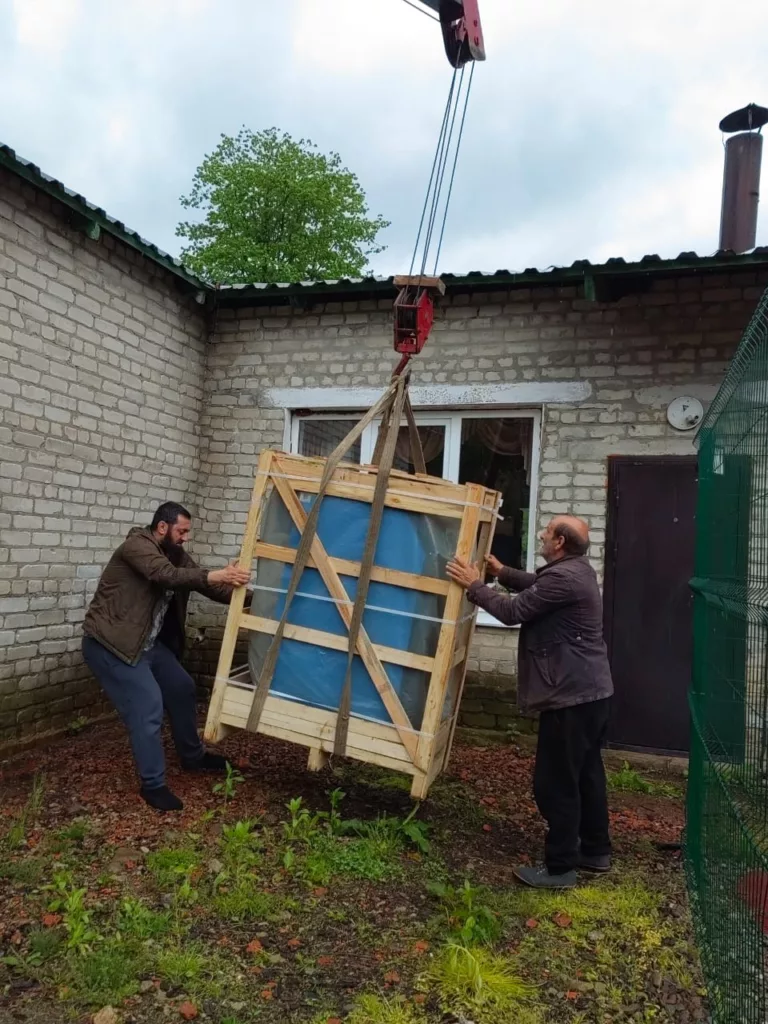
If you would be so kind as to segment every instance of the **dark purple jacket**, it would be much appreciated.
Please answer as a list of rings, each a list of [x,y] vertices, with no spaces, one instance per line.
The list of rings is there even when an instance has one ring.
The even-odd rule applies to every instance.
[[[467,594],[470,601],[485,610],[506,625],[520,625],[518,661],[518,704],[522,711],[538,712],[577,705],[609,697],[614,691],[603,633],[603,605],[595,572],[585,557],[566,557],[541,567],[533,574],[505,567],[497,578],[504,587],[520,593],[511,598],[477,581],[469,587]]]

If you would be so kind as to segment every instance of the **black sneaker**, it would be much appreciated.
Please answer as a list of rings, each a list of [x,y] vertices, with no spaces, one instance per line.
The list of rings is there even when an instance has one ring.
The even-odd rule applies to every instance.
[[[205,752],[201,758],[194,762],[183,762],[182,767],[184,771],[205,772],[226,772],[227,759],[221,755]]]
[[[560,874],[550,874],[546,867],[523,866],[513,867],[513,874],[522,883],[532,888],[553,889],[570,889],[576,886],[578,879],[577,873],[573,870]]]
[[[181,811],[183,808],[183,803],[166,785],[153,788],[141,787],[140,794],[148,805],[160,811]]]
[[[580,854],[577,867],[581,870],[594,873],[608,873],[611,869],[611,855],[590,855]]]

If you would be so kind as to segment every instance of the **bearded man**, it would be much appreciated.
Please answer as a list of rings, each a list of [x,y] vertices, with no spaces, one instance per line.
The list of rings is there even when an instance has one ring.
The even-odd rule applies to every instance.
[[[172,738],[183,769],[191,771],[224,771],[227,765],[223,757],[206,751],[198,734],[195,684],[180,662],[185,647],[185,622],[189,595],[193,590],[221,603],[229,603],[234,588],[247,584],[250,574],[233,564],[211,572],[199,567],[184,549],[191,532],[191,514],[178,503],[166,502],[158,508],[148,528],[132,528],[105,568],[84,621],[83,656],[127,729],[141,785],[140,794],[151,807],[164,811],[179,811],[184,804],[165,783],[165,761],[161,735],[164,711],[168,712]]]

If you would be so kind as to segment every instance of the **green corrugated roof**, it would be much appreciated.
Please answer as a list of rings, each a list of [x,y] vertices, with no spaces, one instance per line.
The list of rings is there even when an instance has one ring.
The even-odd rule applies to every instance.
[[[200,291],[218,295],[219,302],[239,304],[302,304],[305,299],[339,300],[346,297],[391,296],[395,292],[394,277],[376,276],[317,281],[259,283],[215,287],[201,280],[178,260],[149,242],[82,196],[48,175],[34,164],[20,157],[8,146],[0,144],[0,165],[56,199],[82,218],[85,230],[107,232]],[[662,276],[735,270],[753,267],[768,268],[768,246],[743,254],[720,252],[705,256],[686,251],[671,259],[663,259],[657,255],[648,255],[634,262],[616,256],[599,265],[581,259],[567,267],[529,268],[520,272],[501,269],[491,272],[474,271],[464,274],[441,274],[448,292],[487,291],[505,288],[583,285],[586,294],[599,299],[601,293],[610,283]]]
[[[719,252],[709,256],[701,256],[693,252],[682,253],[675,258],[663,259],[657,255],[648,255],[637,261],[627,261],[622,258],[612,258],[602,264],[593,264],[586,260],[580,260],[567,267],[553,267],[543,270],[531,268],[519,272],[502,269],[492,272],[472,271],[466,274],[440,273],[447,292],[483,291],[505,288],[585,285],[588,289],[599,285],[600,281],[628,279],[719,271],[724,272],[751,267],[768,268],[768,246],[743,254]],[[329,299],[350,295],[392,294],[395,288],[393,276],[370,276],[358,278],[343,278],[335,280],[224,286],[218,290],[221,297],[265,303],[270,300],[284,301],[322,295]]]
[[[46,174],[34,164],[18,156],[12,148],[0,143],[0,165],[54,198],[81,216],[85,224],[91,224],[119,239],[198,289],[204,289],[208,287],[179,261],[149,242],[82,196],[68,188],[60,182]]]

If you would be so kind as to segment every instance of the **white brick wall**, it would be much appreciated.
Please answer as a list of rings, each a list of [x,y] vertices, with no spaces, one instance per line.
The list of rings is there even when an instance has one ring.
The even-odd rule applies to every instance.
[[[280,307],[232,308],[223,296],[209,344],[204,313],[170,273],[106,235],[96,242],[70,228],[66,209],[0,170],[0,746],[19,735],[65,724],[98,700],[79,655],[80,624],[99,571],[130,525],[146,522],[157,502],[171,498],[188,502],[196,516],[195,552],[204,564],[217,565],[238,551],[258,453],[265,445],[283,446],[284,410],[267,407],[261,394],[268,387],[384,387],[393,367],[390,300],[324,303],[303,311]],[[690,435],[678,435],[666,425],[666,404],[678,394],[692,394],[709,401],[768,278],[745,269],[725,275],[689,275],[654,283],[649,291],[608,304],[586,302],[572,289],[544,288],[458,295],[442,303],[432,338],[414,372],[419,385],[588,382],[592,393],[581,403],[547,405],[543,410],[539,521],[568,509],[591,523],[595,565],[602,572],[606,506],[606,464],[610,454],[684,454],[692,451]],[[515,631],[478,629],[470,667],[483,681],[504,684],[515,676]],[[198,602],[192,612],[192,665],[203,679],[212,676],[223,619],[220,610]],[[489,697],[478,717],[502,716],[504,703]]]
[[[0,170],[0,743],[22,733],[64,725],[97,699],[79,653],[81,624],[90,592],[105,560],[131,525],[145,523],[154,505],[163,499],[192,500],[197,469],[206,333],[199,307],[178,292],[170,275],[106,235],[97,243],[68,228],[64,209],[7,173]]]
[[[593,563],[602,575],[606,518],[607,457],[614,454],[691,454],[692,435],[675,433],[666,422],[666,407],[675,396],[688,393],[709,402],[768,279],[768,273],[740,272],[727,275],[691,275],[655,282],[648,292],[605,305],[580,299],[575,288],[518,290],[488,294],[460,295],[442,301],[432,336],[413,373],[419,385],[589,381],[593,394],[579,405],[549,405],[544,408],[538,518],[542,526],[552,514],[568,510],[590,521]],[[395,362],[391,339],[391,303],[386,300],[323,304],[302,313],[281,307],[220,310],[209,360],[202,426],[198,503],[206,519],[197,536],[197,550],[222,558],[234,555],[248,505],[257,453],[263,445],[283,445],[284,411],[260,406],[263,388],[385,386]],[[505,680],[515,675],[516,630],[477,629],[469,670]],[[199,609],[195,623],[208,634],[195,659],[200,675],[212,676],[221,621],[211,609]]]

